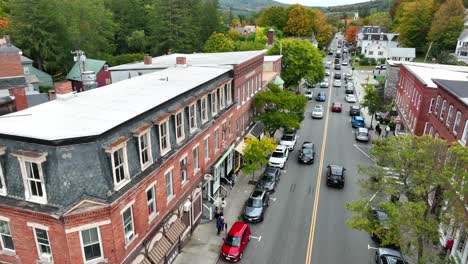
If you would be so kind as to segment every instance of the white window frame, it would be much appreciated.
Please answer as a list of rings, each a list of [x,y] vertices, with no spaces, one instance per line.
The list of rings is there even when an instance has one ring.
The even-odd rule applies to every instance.
[[[445,116],[447,103],[447,100],[444,100],[442,104],[441,110],[440,113],[440,120],[443,120]]]
[[[160,155],[163,156],[168,153],[171,149],[170,140],[169,125],[169,118],[166,118],[166,119],[160,122],[158,126],[159,134],[159,135]],[[163,126],[165,126],[165,136],[166,148],[163,148],[163,143],[162,136]]]
[[[24,68],[23,66],[23,71],[25,75],[29,75],[30,73],[29,67],[25,66]]]
[[[460,127],[461,119],[462,115],[460,111],[457,111],[454,124],[452,130],[455,135],[459,134],[458,133],[459,127]]]
[[[232,122],[233,120],[232,116],[229,116],[228,125],[228,138],[231,138],[233,130],[232,132]]]
[[[446,127],[450,127],[451,124],[451,120],[453,116],[453,112],[454,108],[453,105],[450,105],[449,108],[447,115],[446,123]]]
[[[237,87],[237,106],[239,109],[241,102],[241,87]]]
[[[217,108],[218,108],[217,91],[215,91],[211,93],[211,110],[212,116],[214,116],[218,113]]]
[[[208,120],[208,96],[204,96],[200,101],[201,117],[202,124],[207,122]]]
[[[183,156],[179,161],[180,170],[181,180],[181,184],[183,185],[188,182],[188,157],[187,153],[183,155]]]
[[[226,85],[226,101],[227,105],[231,105],[232,103],[232,98],[231,83],[233,82],[229,81]]]
[[[425,122],[424,131],[423,130],[423,135],[426,135],[427,129],[429,125],[429,123],[427,122]]]
[[[417,105],[416,106],[417,110],[419,110],[421,102],[422,96],[420,95],[418,95]]]
[[[4,177],[2,164],[0,161],[0,182],[1,186],[0,191],[0,195],[5,196],[7,195],[7,189],[5,183],[5,179]],[[1,156],[5,154],[6,147],[4,147],[0,146],[0,158],[1,160]]]
[[[205,164],[209,161],[210,157],[209,159],[209,136],[206,136],[204,139],[204,154]]]
[[[173,167],[169,168],[171,169],[166,170],[166,171],[164,174],[165,183],[165,187],[167,202],[169,202],[175,197],[174,193],[173,178]],[[170,194],[168,191],[169,189],[168,189],[170,186]],[[170,176],[168,182],[168,175]]]
[[[0,220],[1,221],[5,222],[8,228],[9,234],[5,233],[0,233],[0,243],[3,251],[15,254],[16,253],[16,249],[15,244],[12,237],[12,234],[10,226],[10,220],[9,218],[1,217]],[[3,236],[7,236],[11,238],[13,245],[13,249],[7,248],[5,247],[3,239]]]
[[[127,140],[119,145],[112,148],[110,152],[111,158],[112,174],[113,176],[114,190],[117,191],[127,184],[130,180],[129,170],[128,166],[127,147]],[[120,165],[123,166],[123,171],[124,175],[123,179],[119,182],[116,181],[116,173],[115,160],[114,153],[121,150],[122,152],[122,162],[124,162]]]
[[[438,96],[436,102],[435,108],[434,110],[434,114],[437,115],[438,113],[439,108],[440,104],[441,96]]]
[[[138,147],[140,162],[141,169],[142,171],[149,167],[153,162],[153,160],[151,142],[150,128],[148,128],[148,129],[144,131],[139,135],[138,136]],[[147,162],[143,163],[143,152],[145,151],[147,152],[148,160]],[[142,148],[142,142],[143,138],[145,138],[147,146],[143,149]]]
[[[42,260],[47,259],[47,258],[52,256],[52,249],[48,232],[48,228],[46,229],[37,227],[33,227],[32,230],[33,230],[36,246],[39,258]],[[44,243],[39,242],[36,231],[38,229],[39,229],[46,232],[48,245]],[[39,247],[43,244],[49,247],[50,253],[42,253],[41,251],[41,247]]]
[[[181,110],[174,115],[175,130],[176,140],[177,144],[179,144],[185,139],[184,122],[184,114],[183,110]],[[177,123],[180,121],[180,124]],[[179,130],[180,128],[180,132],[179,134]],[[177,118],[180,117],[180,119]]]
[[[221,110],[225,108],[225,101],[226,103],[225,96],[225,87],[224,85],[222,86],[218,89],[219,91],[219,106],[220,110]]]
[[[20,166],[25,192],[25,200],[41,204],[47,204],[47,195],[42,164],[42,163],[46,161],[47,153],[43,153],[38,157],[34,158],[25,156],[18,154],[14,154],[18,159]],[[36,196],[31,193],[29,181],[27,173],[26,163],[33,163],[37,164],[39,175],[39,179],[33,181],[40,181],[41,185],[41,188],[43,195],[42,197]]]
[[[154,183],[150,185],[145,191],[147,203],[148,220],[149,222],[153,220],[159,213],[157,209],[156,190],[156,183]],[[150,192],[151,190],[152,195],[152,199],[148,200],[148,192]],[[151,205],[153,211],[151,214],[149,211]]]
[[[433,98],[431,98],[430,104],[429,108],[428,113],[432,113],[432,110],[434,109],[432,109],[434,105],[435,99]]]
[[[104,255],[102,241],[100,233],[100,229],[99,226],[95,226],[87,229],[81,230],[79,232],[81,247],[82,254],[83,258],[83,263],[90,264],[94,264],[102,262],[104,259]],[[90,260],[86,260],[85,247],[85,246],[94,245],[95,243],[87,245],[84,245],[83,237],[82,232],[87,231],[92,229],[96,229],[97,234],[100,248],[101,256]]]
[[[224,120],[221,125],[221,141],[224,143],[227,139],[227,129],[226,120]]]
[[[216,128],[215,129],[213,133],[214,146],[214,150],[216,154],[219,150],[220,149],[219,144],[219,127],[218,127]]]
[[[194,103],[188,106],[189,129],[191,133],[192,133],[197,130],[197,112],[196,103]]]
[[[468,136],[468,118],[466,121],[465,119],[465,124],[462,136],[459,141],[460,144],[464,146],[466,146],[467,141],[466,140],[465,138]]]
[[[199,147],[197,144],[192,150],[193,166],[194,173],[198,172],[199,169],[200,171],[199,156]],[[196,152],[196,156],[195,154]]]
[[[123,209],[121,213],[122,219],[123,229],[125,245],[127,246],[132,242],[134,241],[137,236],[135,232],[134,222],[133,209],[133,203],[131,203],[129,207],[128,205],[125,209]],[[124,213],[130,210],[130,216],[131,222],[126,224],[125,223]],[[128,225],[132,225],[131,226],[132,237],[129,239],[127,239],[127,234],[125,230]],[[127,233],[130,234],[130,233],[131,232]]]
[[[247,95],[246,91],[246,88],[245,81],[242,85],[242,104],[244,104],[246,100],[246,93]]]

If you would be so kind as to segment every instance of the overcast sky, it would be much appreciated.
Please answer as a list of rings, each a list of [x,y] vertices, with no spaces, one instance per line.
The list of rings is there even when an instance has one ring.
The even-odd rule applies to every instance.
[[[276,0],[274,1],[290,4],[294,4],[298,3],[302,5],[309,6],[333,6],[351,4],[370,1],[368,0]]]

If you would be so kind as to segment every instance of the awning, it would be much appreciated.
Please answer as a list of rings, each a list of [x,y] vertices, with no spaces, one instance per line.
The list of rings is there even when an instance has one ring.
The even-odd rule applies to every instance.
[[[178,218],[170,227],[168,231],[167,229],[166,235],[169,240],[173,242],[171,243],[178,243],[179,239],[179,238],[186,229],[186,227],[184,223],[182,222],[180,218]]]
[[[280,86],[282,86],[284,84],[284,80],[279,76],[276,76],[274,84]]]
[[[259,121],[257,121],[254,126],[250,131],[249,134],[256,138],[259,138],[262,133],[263,133],[265,126],[263,122]]]
[[[216,168],[220,166],[220,165],[226,158],[231,152],[234,148],[234,144],[232,144],[225,153],[218,161],[214,166]]]
[[[172,244],[171,243],[167,238],[163,236],[155,245],[153,248],[150,252],[148,256],[154,263],[160,263],[165,257],[171,248]]]
[[[235,148],[235,150],[239,153],[243,155],[243,151],[246,146],[246,144],[244,140],[242,140]]]

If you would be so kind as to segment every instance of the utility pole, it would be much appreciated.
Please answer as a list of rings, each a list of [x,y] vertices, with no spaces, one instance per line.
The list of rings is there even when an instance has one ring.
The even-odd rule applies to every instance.
[[[427,58],[432,47],[433,41],[431,41],[430,45],[427,51],[424,59],[424,64],[426,62]]]
[[[74,56],[74,61],[78,63],[80,74],[81,79],[83,87],[82,86],[82,91],[93,89],[97,87],[96,76],[95,72],[93,71],[87,71],[86,68],[86,59],[85,52],[81,50],[76,50],[71,52]]]

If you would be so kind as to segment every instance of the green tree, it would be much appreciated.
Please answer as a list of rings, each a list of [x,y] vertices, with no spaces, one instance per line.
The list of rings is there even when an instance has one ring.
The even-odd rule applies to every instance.
[[[201,43],[205,43],[210,36],[215,32],[225,32],[222,21],[222,17],[218,10],[219,10],[219,5],[218,0],[202,0],[201,8],[198,14],[191,11],[193,16],[200,16],[200,41]]]
[[[430,30],[428,34],[428,41],[437,43],[442,50],[448,50],[452,51],[456,44],[458,38],[464,27],[464,9],[463,4],[461,0],[448,0],[443,3],[435,14],[431,26]]]
[[[233,41],[223,33],[218,33],[214,32],[206,42],[204,47],[204,51],[209,53],[220,52],[227,52],[234,51],[235,46]]]
[[[256,138],[252,137],[248,137],[245,141],[246,145],[243,151],[244,160],[244,164],[242,168],[242,171],[247,174],[252,174],[252,182],[254,182],[255,172],[259,169],[268,164],[268,157],[276,148],[275,140],[276,139],[264,136],[260,140]]]
[[[234,46],[235,46],[234,50],[237,51],[246,51],[257,50],[261,50],[265,49],[265,44],[254,41],[243,41],[237,40],[239,41],[235,41]]]
[[[280,54],[280,50],[282,50],[282,77],[285,81],[286,87],[293,85],[298,85],[301,79],[305,79],[308,83],[317,83],[323,79],[325,75],[325,69],[322,61],[323,55],[318,49],[307,40],[291,39],[284,39],[275,42],[275,43],[269,52],[272,55],[276,55]]]
[[[259,114],[258,119],[264,123],[267,130],[271,136],[280,128],[299,128],[304,114],[304,110],[307,103],[307,99],[304,96],[295,94],[290,91],[284,90],[273,84],[268,85],[269,91],[262,91],[257,94],[254,99],[254,104],[260,114]]]
[[[377,12],[372,14],[368,17],[369,19],[370,24],[374,25],[381,26],[385,27],[390,30],[392,26],[392,19],[389,13],[387,12]]]
[[[284,33],[289,36],[310,36],[312,33],[314,25],[313,16],[311,10],[300,5],[295,5],[290,7],[290,11],[288,17],[286,25],[284,28]]]
[[[418,1],[402,3],[399,8],[397,18],[398,22],[398,26],[397,30],[400,34],[399,40],[405,47],[413,47],[420,51],[424,48],[433,17],[434,13],[434,4],[433,0],[418,0]]]
[[[138,31],[134,31],[131,35],[127,37],[127,46],[129,51],[131,52],[140,53],[144,53],[146,49],[147,43],[145,33],[142,29]]]
[[[438,240],[438,229],[441,223],[448,223],[450,218],[456,225],[461,224],[466,228],[465,213],[465,201],[462,195],[467,193],[468,189],[466,165],[468,161],[468,151],[457,143],[450,146],[446,141],[428,136],[419,137],[408,134],[408,136],[394,137],[375,140],[370,152],[370,156],[377,164],[367,167],[360,167],[359,172],[369,176],[359,182],[362,186],[361,194],[368,196],[372,193],[379,193],[370,199],[366,198],[348,203],[346,208],[352,212],[352,217],[347,221],[349,226],[355,229],[378,233],[383,238],[382,245],[400,245],[403,251],[413,253],[416,257],[418,263],[428,263],[424,260],[428,254],[426,250],[430,245]],[[382,227],[376,226],[368,217],[370,206],[384,209],[389,213],[388,228],[384,233]],[[387,197],[400,197],[399,200],[388,201]]]
[[[279,29],[283,30],[284,26],[285,27],[288,20],[288,12],[286,8],[279,6],[272,6],[262,11],[258,20],[258,25],[263,27],[270,26],[274,26]]]
[[[374,116],[376,112],[381,110],[383,101],[381,97],[379,96],[374,87],[375,86],[369,85],[365,85],[364,90],[365,90],[365,94],[361,102],[361,106],[365,108],[366,108],[370,116],[371,114],[371,123],[370,127],[372,128],[373,126],[373,122]]]

